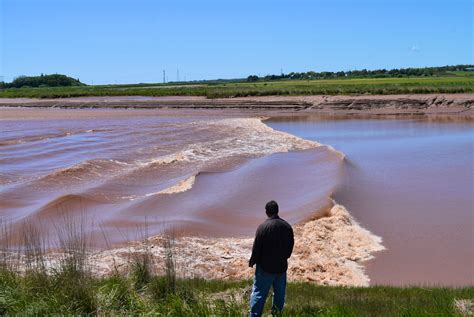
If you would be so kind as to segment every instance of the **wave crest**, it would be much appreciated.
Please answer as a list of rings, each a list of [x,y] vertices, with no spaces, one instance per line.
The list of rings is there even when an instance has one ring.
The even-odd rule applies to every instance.
[[[101,177],[106,175],[106,171],[110,176],[110,173],[118,172],[124,166],[128,165],[128,163],[112,159],[95,159],[84,161],[72,166],[57,170],[40,178],[39,182],[54,183],[60,185],[60,183],[68,182],[68,183],[76,181],[88,180]]]
[[[164,194],[174,194],[184,192],[190,189],[191,189],[195,182],[196,178],[197,175],[193,175],[183,180],[172,186],[155,193],[151,193],[144,195],[147,197],[155,195]]]

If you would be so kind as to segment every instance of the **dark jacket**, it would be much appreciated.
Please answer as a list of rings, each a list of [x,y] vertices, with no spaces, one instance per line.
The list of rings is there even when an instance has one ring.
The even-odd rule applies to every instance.
[[[291,225],[277,215],[270,217],[259,226],[256,233],[249,265],[251,267],[255,264],[261,266],[264,271],[270,273],[281,273],[286,272],[288,265],[287,260],[291,255],[294,244],[294,237]]]

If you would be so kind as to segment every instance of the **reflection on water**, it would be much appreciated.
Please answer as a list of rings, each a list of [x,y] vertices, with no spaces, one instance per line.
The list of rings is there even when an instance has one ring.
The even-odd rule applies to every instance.
[[[367,228],[384,239],[383,243],[387,250],[377,254],[375,259],[367,264],[368,273],[373,284],[422,284],[467,285],[474,283],[474,159],[474,124],[467,122],[454,123],[432,122],[421,119],[408,119],[388,120],[372,119],[322,120],[310,117],[297,120],[287,119],[266,122],[273,128],[332,146],[345,154],[348,161],[343,184],[334,196],[335,200],[343,205]]]

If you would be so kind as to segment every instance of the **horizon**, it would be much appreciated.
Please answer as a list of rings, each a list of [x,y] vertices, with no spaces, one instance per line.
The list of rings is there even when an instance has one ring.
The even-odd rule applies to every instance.
[[[108,1],[72,1],[64,4],[59,1],[3,0],[1,4],[1,49],[0,77],[7,83],[19,76],[60,73],[76,78],[87,84],[159,83],[163,81],[163,70],[166,70],[166,82],[246,78],[250,75],[262,76],[282,73],[316,71],[338,71],[428,67],[474,63],[472,44],[473,27],[472,20],[473,4],[469,1],[391,1],[381,2],[367,0],[354,3],[347,1],[320,1],[316,4],[309,1],[243,1],[229,1],[224,4],[210,0],[202,1],[198,4],[188,1]]]
[[[200,79],[184,81],[185,80],[178,81],[156,82],[146,82],[124,83],[116,84],[119,85],[135,85],[146,84],[163,84],[186,83],[195,83],[206,82],[221,81],[225,82],[230,81],[234,81],[238,82],[247,80],[249,76],[250,77],[254,75],[250,73],[250,75],[238,78],[222,78],[204,79]],[[50,74],[44,73],[33,75],[22,75],[18,76],[13,79],[24,77],[36,77],[57,75],[66,76],[72,79],[79,80],[79,78],[73,78],[67,74],[51,73]],[[370,72],[371,71],[380,71],[384,70],[387,71],[407,69],[424,69],[415,67],[416,68],[383,69],[385,68],[377,69],[355,69],[343,71],[344,72],[353,72],[366,70]],[[455,65],[429,66],[423,68],[432,68],[455,67],[463,66],[467,67],[472,68],[474,65],[468,64],[459,64]],[[286,76],[292,73],[298,73],[302,74],[307,73],[312,71],[306,71],[301,72],[295,72],[276,74],[268,74],[259,77],[259,79],[265,79],[265,76],[280,76],[278,75]],[[115,85],[110,83],[102,84],[87,84],[81,81],[81,84],[92,85]],[[336,70],[332,71],[328,71],[326,72],[335,73],[340,72],[340,70]],[[327,79],[316,79],[319,80],[329,80]],[[0,82],[2,82],[2,79],[0,75]],[[393,78],[392,76],[387,78]]]

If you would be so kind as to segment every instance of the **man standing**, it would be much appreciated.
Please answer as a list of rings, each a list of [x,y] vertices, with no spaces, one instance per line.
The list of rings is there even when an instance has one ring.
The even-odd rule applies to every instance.
[[[250,316],[261,316],[263,311],[266,298],[271,287],[273,287],[273,293],[272,314],[277,314],[282,312],[285,299],[287,260],[291,255],[294,244],[294,237],[291,225],[278,216],[279,209],[278,204],[274,201],[269,201],[265,207],[268,218],[258,227],[253,245],[252,254],[249,263],[250,268],[256,263],[256,267],[253,286],[250,303]]]

